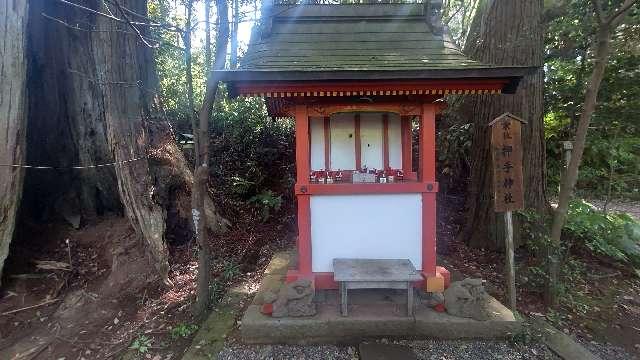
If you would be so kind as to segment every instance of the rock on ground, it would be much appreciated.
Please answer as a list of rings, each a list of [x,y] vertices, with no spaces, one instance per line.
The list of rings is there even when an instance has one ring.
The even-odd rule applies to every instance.
[[[472,318],[479,321],[485,321],[491,319],[491,311],[488,307],[490,297],[485,290],[482,279],[477,279],[465,278],[464,280],[452,282],[449,288],[444,291],[444,303],[447,311],[450,315],[468,318]]]

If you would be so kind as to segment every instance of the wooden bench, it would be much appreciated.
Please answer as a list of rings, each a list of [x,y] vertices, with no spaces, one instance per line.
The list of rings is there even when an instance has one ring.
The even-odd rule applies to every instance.
[[[406,259],[333,259],[334,280],[339,283],[339,287],[342,316],[347,316],[348,294],[348,289],[407,289],[407,316],[413,316],[413,283],[422,280],[422,276],[418,273],[412,263]]]

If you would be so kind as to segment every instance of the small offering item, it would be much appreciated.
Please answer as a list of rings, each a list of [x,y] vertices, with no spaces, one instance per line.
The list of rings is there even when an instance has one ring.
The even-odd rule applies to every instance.
[[[352,176],[352,182],[355,183],[374,183],[376,182],[376,178],[375,174],[367,173],[363,173],[356,171],[355,170]]]

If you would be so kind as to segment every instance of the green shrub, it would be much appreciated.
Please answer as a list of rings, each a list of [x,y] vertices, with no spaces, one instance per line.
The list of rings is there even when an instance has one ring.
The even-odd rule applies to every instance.
[[[449,121],[458,121],[461,123],[455,123],[439,131],[436,138],[437,142],[437,156],[438,179],[445,192],[450,191],[465,191],[466,181],[461,181],[461,179],[467,179],[470,172],[470,164],[473,129],[473,125],[460,119],[453,118],[451,113]]]
[[[565,232],[573,239],[581,242],[594,253],[610,257],[619,261],[632,264],[640,267],[640,223],[627,214],[623,213],[604,213],[585,201],[574,201],[570,204]]]
[[[237,263],[229,260],[226,260],[223,265],[223,267],[221,275],[222,281],[228,282],[233,280],[238,276],[241,274],[240,267],[241,266]]]
[[[260,193],[252,197],[248,202],[256,204],[261,214],[262,220],[263,222],[268,220],[273,211],[278,211],[282,204],[282,195],[275,195],[271,190],[267,190]]]
[[[570,248],[575,247],[586,249],[595,255],[610,258],[622,264],[628,264],[636,268],[636,272],[640,277],[640,223],[626,213],[604,213],[583,200],[577,200],[570,203],[567,220],[563,233],[563,238],[557,249],[553,247],[548,234],[552,219],[548,217],[541,221],[540,216],[532,210],[518,211],[517,215],[521,220],[521,233],[526,241],[526,245],[530,254],[536,254],[536,258],[530,257],[527,262],[526,270],[520,274],[522,283],[526,283],[530,289],[543,289],[548,275],[546,260],[546,254],[550,251],[558,255],[561,260],[561,282],[558,289],[563,296],[563,302],[570,304],[578,311],[587,311],[581,307],[584,302],[580,294],[575,294],[570,291],[572,285],[585,275],[586,270],[583,259],[569,253]]]
[[[210,165],[213,187],[225,200],[240,205],[248,203],[255,206],[264,221],[280,210],[282,205],[293,206],[294,200],[293,185],[295,181],[295,171],[294,122],[290,119],[271,119],[267,114],[265,106],[261,99],[223,99],[216,107],[213,121],[210,154],[211,161]],[[242,208],[245,206],[227,206],[227,208]]]
[[[135,350],[140,354],[146,354],[149,350],[151,346],[152,340],[148,337],[144,335],[141,335],[133,341],[132,346],[131,344],[130,349]]]
[[[211,300],[212,304],[216,304],[223,298],[225,289],[225,284],[222,283],[219,279],[215,279],[211,284],[210,288]]]
[[[193,324],[180,323],[174,327],[170,330],[170,336],[174,339],[182,338],[186,338],[190,336],[197,331],[198,327],[197,325]]]
[[[640,198],[640,138],[635,134],[619,133],[614,130],[603,128],[599,128],[590,131],[580,169],[576,190],[579,195],[588,196],[606,196],[611,192],[612,197]],[[566,123],[551,114],[545,116],[547,175],[548,187],[550,194],[557,194],[560,181],[560,175],[563,164],[560,141],[573,139],[573,136],[560,126]]]

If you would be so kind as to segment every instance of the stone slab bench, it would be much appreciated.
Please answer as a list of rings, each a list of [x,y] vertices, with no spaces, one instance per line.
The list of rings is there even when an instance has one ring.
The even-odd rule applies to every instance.
[[[418,273],[412,263],[407,259],[333,259],[334,280],[339,284],[341,311],[341,316],[348,316],[348,289],[407,289],[407,316],[413,316],[413,283],[422,280],[422,276]]]

